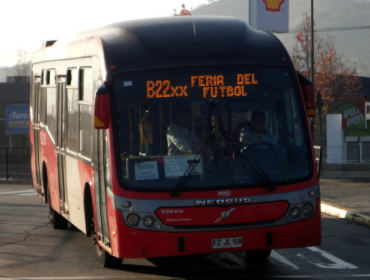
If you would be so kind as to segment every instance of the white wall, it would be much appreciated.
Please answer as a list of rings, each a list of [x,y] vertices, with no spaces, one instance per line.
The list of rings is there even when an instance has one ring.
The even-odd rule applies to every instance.
[[[7,72],[9,72],[9,68],[0,68],[0,83],[2,83],[6,82],[6,77],[11,75]]]
[[[342,114],[327,114],[327,163],[342,163],[343,155],[343,148],[344,144],[342,128]]]

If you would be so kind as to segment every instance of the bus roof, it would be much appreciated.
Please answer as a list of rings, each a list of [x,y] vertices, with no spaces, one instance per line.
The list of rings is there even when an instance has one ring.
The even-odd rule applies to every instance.
[[[112,24],[103,28],[78,34],[66,43],[62,40],[58,41],[52,46],[43,48],[34,54],[33,63],[44,61],[83,57],[96,55],[101,57],[104,61],[105,66],[109,76],[119,72],[124,72],[194,66],[239,65],[264,64],[293,66],[284,47],[276,37],[268,33],[251,29],[244,21],[229,17],[184,16],[186,17],[170,17],[128,21]]]

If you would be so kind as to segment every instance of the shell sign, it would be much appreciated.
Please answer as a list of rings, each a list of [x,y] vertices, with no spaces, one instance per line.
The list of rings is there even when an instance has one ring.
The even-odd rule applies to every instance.
[[[249,23],[251,27],[259,30],[271,32],[289,32],[289,0],[249,0]]]
[[[285,0],[263,0],[264,4],[265,2],[266,10],[268,11],[275,12],[279,12],[281,11],[281,7]]]

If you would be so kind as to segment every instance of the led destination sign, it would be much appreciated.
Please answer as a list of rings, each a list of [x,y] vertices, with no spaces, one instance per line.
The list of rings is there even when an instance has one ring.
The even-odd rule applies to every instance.
[[[234,82],[236,83],[225,85],[225,77],[222,75],[216,75],[190,76],[189,84],[177,85],[172,85],[170,80],[147,80],[146,83],[147,98],[172,98],[181,97],[185,98],[189,96],[189,90],[192,88],[196,89],[197,88],[202,90],[200,91],[195,91],[196,94],[202,94],[203,98],[232,97],[248,96],[247,88],[248,86],[259,85],[254,73],[246,73],[244,74],[236,74]]]

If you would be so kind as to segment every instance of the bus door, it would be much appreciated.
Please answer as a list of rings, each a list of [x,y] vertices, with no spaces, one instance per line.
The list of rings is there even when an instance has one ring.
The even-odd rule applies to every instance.
[[[62,212],[66,214],[69,213],[67,189],[66,170],[66,109],[67,111],[66,96],[65,83],[64,78],[60,78],[59,77],[58,88],[58,125],[57,132],[58,130],[57,139],[57,143],[58,149],[57,153],[58,175],[59,187],[60,207]]]
[[[98,231],[98,236],[99,240],[103,242],[106,246],[110,246],[109,232],[106,199],[107,192],[107,188],[111,188],[109,158],[107,138],[107,134],[106,130],[95,130],[97,134],[96,141],[94,141],[94,146],[97,150],[97,163],[95,166],[95,198],[96,212]]]
[[[36,81],[34,85],[35,87],[34,89],[35,91],[33,108],[34,108],[33,124],[34,134],[34,143],[35,165],[36,177],[37,185],[37,189],[38,193],[43,194],[41,186],[42,185],[41,176],[40,155],[40,148],[39,133],[40,129],[39,128],[40,117],[41,91],[41,85],[40,81]]]

